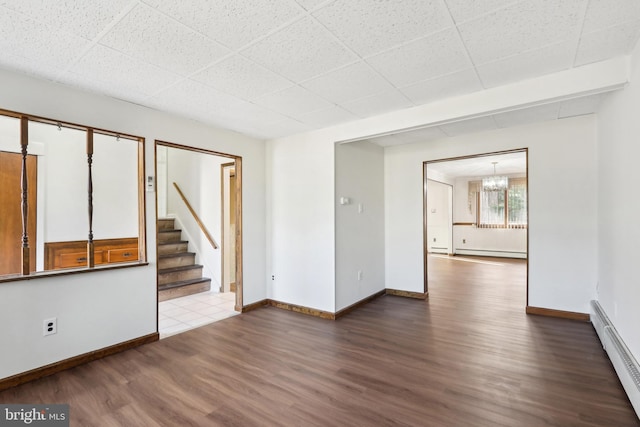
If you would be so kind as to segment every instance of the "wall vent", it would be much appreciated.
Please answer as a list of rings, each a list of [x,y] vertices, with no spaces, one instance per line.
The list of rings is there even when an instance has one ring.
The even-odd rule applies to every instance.
[[[597,334],[603,346],[606,351],[605,342],[605,328],[612,325],[609,319],[602,308],[598,301],[592,300],[591,305],[590,319]]]
[[[638,417],[640,417],[640,366],[624,342],[600,305],[597,301],[591,301],[591,321],[604,347]]]

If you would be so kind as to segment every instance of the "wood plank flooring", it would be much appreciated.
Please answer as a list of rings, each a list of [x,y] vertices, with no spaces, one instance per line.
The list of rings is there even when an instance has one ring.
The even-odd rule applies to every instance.
[[[334,322],[271,307],[262,308],[2,392],[0,403],[70,403],[72,426],[507,426],[640,426],[639,422],[590,324],[584,322],[525,315],[525,263],[492,259],[495,265],[436,258],[429,259],[429,301],[385,295]]]

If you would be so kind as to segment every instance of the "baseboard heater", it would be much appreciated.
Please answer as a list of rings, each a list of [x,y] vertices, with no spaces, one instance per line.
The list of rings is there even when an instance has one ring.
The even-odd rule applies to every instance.
[[[455,248],[455,254],[458,255],[483,256],[497,257],[514,258],[527,259],[527,252],[507,251],[495,250],[481,249],[477,249]]]
[[[640,366],[619,335],[613,324],[612,324],[604,311],[598,301],[593,300],[591,303],[591,309],[590,318],[595,330],[599,337],[605,351],[606,351],[638,417],[640,417]]]

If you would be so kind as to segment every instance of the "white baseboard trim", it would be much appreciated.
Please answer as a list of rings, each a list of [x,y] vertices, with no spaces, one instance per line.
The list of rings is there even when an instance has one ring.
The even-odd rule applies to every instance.
[[[458,255],[482,256],[499,257],[512,258],[527,259],[527,253],[525,252],[500,251],[496,250],[485,250],[471,249],[467,249],[455,248],[455,254]]]

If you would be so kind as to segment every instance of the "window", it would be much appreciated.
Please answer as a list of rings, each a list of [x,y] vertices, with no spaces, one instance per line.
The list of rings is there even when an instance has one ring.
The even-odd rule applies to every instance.
[[[509,178],[508,190],[492,192],[478,191],[477,222],[478,228],[527,228],[527,185],[526,178]]]

